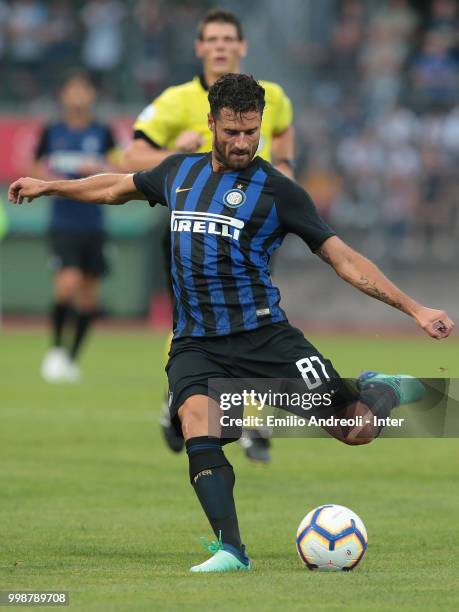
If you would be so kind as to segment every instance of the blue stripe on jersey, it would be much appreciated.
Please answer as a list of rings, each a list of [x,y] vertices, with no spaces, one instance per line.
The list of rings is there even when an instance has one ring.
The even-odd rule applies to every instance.
[[[279,307],[280,295],[278,290],[272,286],[267,264],[262,253],[262,244],[268,237],[273,235],[280,225],[275,204],[274,203],[271,211],[265,221],[252,240],[249,256],[250,260],[254,263],[259,272],[260,278],[264,284],[268,300],[269,307],[271,312],[272,322],[276,322],[284,320],[285,316]],[[270,256],[275,249],[282,243],[285,235],[282,235],[271,244],[266,253]]]
[[[173,287],[176,300],[177,314],[177,323],[176,332],[177,334],[185,328],[186,324],[186,314],[180,299],[181,295],[174,255],[175,234],[171,230],[171,272],[173,283]],[[201,160],[203,156],[196,157],[188,157],[183,160],[176,174],[171,190],[170,199],[167,190],[167,184],[165,187],[165,195],[168,202],[170,210],[175,210],[176,204],[176,189],[181,186],[182,183],[195,163]]]
[[[218,335],[226,334],[230,332],[230,320],[224,297],[223,285],[218,275],[216,254],[218,250],[218,243],[216,235],[206,234],[204,236],[205,241],[204,244],[205,251],[204,258],[204,272],[207,279],[208,287],[216,322],[216,330]],[[223,175],[214,194],[211,204],[207,211],[211,213],[220,214],[224,211],[224,207],[222,203],[224,195],[232,186],[237,177],[238,172],[230,172]]]
[[[251,329],[258,326],[258,322],[256,312],[256,305],[253,297],[252,286],[252,281],[247,273],[243,255],[238,245],[231,244],[231,249],[232,271],[235,277],[238,288],[239,299],[242,309],[245,329]],[[250,183],[245,191],[246,199],[246,203],[237,209],[236,218],[240,219],[247,223],[252,215],[261,193],[267,176],[266,172],[260,167],[252,177]]]
[[[193,331],[193,335],[205,335],[205,330],[203,324],[204,319],[202,313],[194,283],[192,271],[191,251],[193,232],[182,232],[180,239],[180,254],[183,270],[183,282],[188,294],[188,304],[191,310],[191,316],[195,322],[195,326]],[[184,211],[193,211],[195,210],[203,189],[212,171],[210,163],[207,163],[201,170],[193,185],[193,187],[186,197]],[[177,329],[177,333],[181,333],[182,329]]]

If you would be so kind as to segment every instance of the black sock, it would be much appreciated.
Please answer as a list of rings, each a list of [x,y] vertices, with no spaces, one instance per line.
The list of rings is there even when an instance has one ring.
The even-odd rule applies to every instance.
[[[376,418],[385,418],[389,417],[392,410],[394,408],[399,404],[399,399],[394,391],[390,386],[383,383],[375,383],[372,387],[364,390],[360,395],[360,401],[367,405]],[[382,425],[378,425],[375,437],[379,437],[379,436],[384,428]]]
[[[94,310],[89,312],[82,312],[78,313],[76,320],[76,327],[74,341],[70,353],[72,359],[75,360],[81,348],[84,339],[95,316]]]
[[[54,303],[51,313],[52,328],[53,334],[53,342],[54,346],[58,347],[62,346],[62,336],[65,323],[71,313],[71,309],[69,305],[64,303]]]
[[[235,479],[233,468],[226,458],[222,450],[219,439],[204,436],[189,439],[186,443],[190,472],[190,481],[217,538],[221,535],[221,539],[225,544],[229,544],[241,551],[241,542],[236,511],[233,495]]]
[[[362,391],[360,395],[360,401],[366,404],[374,415],[379,418],[387,418],[390,414],[393,408],[399,404],[399,399],[394,391],[390,386],[383,383],[374,383],[371,388],[368,388]]]

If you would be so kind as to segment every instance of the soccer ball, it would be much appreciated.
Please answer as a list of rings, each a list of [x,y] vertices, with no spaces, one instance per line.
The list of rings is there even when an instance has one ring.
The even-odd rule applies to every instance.
[[[307,514],[298,527],[296,541],[297,550],[300,557],[308,569],[324,571],[349,571],[355,568],[364,556],[367,545],[367,534],[364,524],[356,514],[344,506],[331,504],[318,507]]]

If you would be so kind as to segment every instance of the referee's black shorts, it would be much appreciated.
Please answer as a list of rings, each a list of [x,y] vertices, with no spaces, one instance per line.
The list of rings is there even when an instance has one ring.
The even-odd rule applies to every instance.
[[[70,267],[77,268],[86,275],[98,278],[105,276],[108,271],[107,261],[104,253],[105,239],[105,234],[102,232],[72,232],[52,229],[49,234],[49,240],[51,255],[51,265],[55,272]]]
[[[313,414],[323,417],[331,416],[356,399],[356,393],[343,382],[330,361],[322,356],[316,348],[306,340],[300,331],[285,321],[264,326],[254,330],[221,337],[194,337],[180,338],[172,342],[166,369],[169,383],[169,408],[172,421],[177,431],[181,433],[178,411],[187,398],[193,395],[200,394],[219,400],[217,389],[209,383],[209,379],[230,379],[235,391],[241,391],[248,383],[247,379],[282,379],[282,391],[304,393],[309,391],[319,394],[331,393],[332,403],[328,408],[321,407],[306,414],[303,407],[292,408],[288,410],[302,417],[309,417]],[[318,384],[317,374],[320,380]]]

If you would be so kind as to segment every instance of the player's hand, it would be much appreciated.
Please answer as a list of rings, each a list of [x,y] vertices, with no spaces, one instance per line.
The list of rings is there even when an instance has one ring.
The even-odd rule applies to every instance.
[[[433,338],[441,340],[439,339],[447,338],[454,328],[454,324],[445,311],[422,307],[414,315],[415,320],[420,327]]]
[[[13,203],[21,205],[26,198],[29,203],[34,199],[42,195],[46,192],[46,182],[41,180],[25,177],[17,180],[10,185],[8,192],[8,200]]]
[[[198,132],[189,130],[181,133],[177,138],[175,142],[175,149],[180,152],[185,153],[192,153],[197,151],[204,141],[202,137]]]

